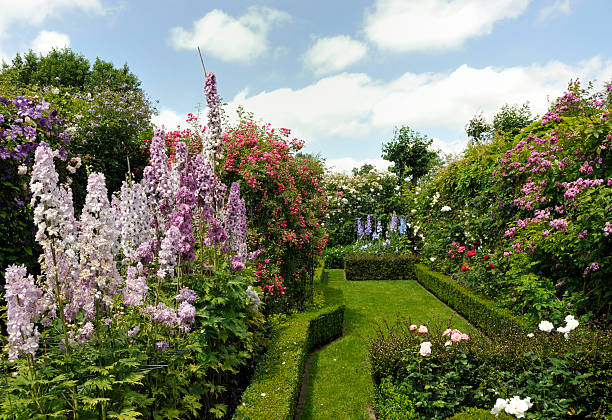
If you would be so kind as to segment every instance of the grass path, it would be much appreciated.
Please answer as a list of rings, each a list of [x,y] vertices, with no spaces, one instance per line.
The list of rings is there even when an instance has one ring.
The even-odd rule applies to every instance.
[[[412,319],[414,323],[429,324],[431,320],[438,318],[445,320],[451,318],[453,314],[450,309],[431,295],[415,281],[369,281],[351,282],[344,280],[343,270],[328,270],[328,284],[325,291],[328,300],[335,304],[342,299],[337,291],[341,289],[345,306],[345,332],[343,337],[318,350],[312,355],[304,405],[301,420],[342,419],[358,420],[371,418],[367,407],[373,403],[373,390],[367,360],[367,337],[373,333],[372,324],[386,320],[391,324],[398,314]],[[474,332],[462,318],[454,316],[452,325],[464,331]]]

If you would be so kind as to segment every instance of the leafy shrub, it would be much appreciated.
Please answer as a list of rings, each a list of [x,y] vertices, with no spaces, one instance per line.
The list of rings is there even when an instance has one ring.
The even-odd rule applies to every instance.
[[[397,280],[416,279],[414,272],[414,266],[417,260],[417,256],[401,254],[374,254],[354,253],[352,254],[347,254],[344,259],[344,267],[347,280],[387,280],[392,279]]]
[[[277,298],[276,309],[286,311],[292,308],[303,308],[311,292],[315,258],[319,256],[326,243],[326,235],[321,223],[326,205],[321,180],[322,170],[312,158],[297,153],[303,146],[303,141],[290,137],[290,129],[275,130],[268,125],[259,126],[241,114],[242,120],[237,127],[231,128],[223,138],[224,154],[219,164],[224,182],[229,183],[239,180],[245,186],[242,192],[249,215],[249,236],[251,245],[264,251],[259,260],[262,264],[257,273],[258,283],[263,289],[272,286],[274,293],[266,297],[268,310],[272,307],[272,301]]]
[[[325,344],[342,334],[345,305],[333,305],[317,311],[297,314],[288,319],[279,329],[273,338],[268,350],[258,365],[252,381],[242,396],[242,403],[238,406],[233,418],[253,420],[267,418],[290,420],[294,418],[302,381],[307,354],[314,347]]]
[[[499,334],[490,334],[489,338],[478,336],[456,342],[453,333],[431,326],[426,334],[419,333],[416,325],[411,328],[410,321],[400,318],[392,325],[385,324],[377,327],[374,337],[370,339],[369,356],[375,388],[384,390],[376,395],[391,397],[390,407],[397,401],[410,401],[417,414],[426,418],[443,418],[459,412],[465,407],[474,407],[490,411],[498,398],[529,397],[533,405],[526,413],[528,418],[563,418],[569,414],[583,417],[604,418],[611,414],[612,370],[612,334],[605,330],[599,330],[594,326],[580,326],[565,336],[558,332],[535,331],[527,334],[523,331],[510,328]],[[386,402],[381,400],[376,403],[385,407]]]
[[[337,246],[323,249],[323,256],[325,259],[325,264],[326,268],[331,269],[344,269],[344,257],[349,253],[354,252],[354,245],[339,245]]]
[[[497,417],[490,413],[490,410],[488,410],[471,407],[463,411],[448,418],[448,420],[491,420],[497,418],[497,419],[506,420],[515,419],[516,417],[509,415],[504,412],[500,413]]]

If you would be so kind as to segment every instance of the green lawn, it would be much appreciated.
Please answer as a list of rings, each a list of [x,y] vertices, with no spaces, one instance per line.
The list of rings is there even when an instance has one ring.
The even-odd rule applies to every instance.
[[[346,307],[345,316],[345,332],[344,336],[314,353],[311,360],[310,372],[301,420],[342,419],[358,420],[369,419],[368,406],[373,403],[373,391],[367,359],[368,338],[373,332],[372,324],[386,320],[391,324],[399,314],[412,319],[415,324],[430,324],[431,320],[439,319],[446,320],[452,317],[452,311],[446,306],[431,295],[415,281],[370,281],[350,282],[344,280],[343,270],[328,270],[328,283],[325,292],[330,303],[336,303],[340,298],[337,289],[341,290]],[[473,334],[473,329],[469,328],[463,319],[454,316],[452,326]]]

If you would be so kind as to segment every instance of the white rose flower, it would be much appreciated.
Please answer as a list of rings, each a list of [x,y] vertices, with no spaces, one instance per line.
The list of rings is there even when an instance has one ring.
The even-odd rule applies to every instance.
[[[507,400],[506,400],[502,398],[498,398],[494,406],[491,410],[490,413],[496,416],[497,417],[501,411],[502,411],[506,408],[507,404]]]
[[[538,328],[542,331],[546,332],[550,332],[554,329],[554,325],[550,322],[548,321],[541,321],[538,326]]]

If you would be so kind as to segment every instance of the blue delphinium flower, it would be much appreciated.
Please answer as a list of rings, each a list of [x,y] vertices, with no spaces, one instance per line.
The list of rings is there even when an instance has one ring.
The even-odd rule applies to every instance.
[[[371,217],[368,213],[365,229],[365,235],[366,237],[370,237],[372,234],[372,230]]]
[[[399,233],[403,236],[406,232],[407,228],[406,222],[404,217],[402,216],[400,219]]]
[[[361,218],[357,218],[357,231],[359,238],[359,239],[363,239],[365,234],[364,231],[361,221]]]

